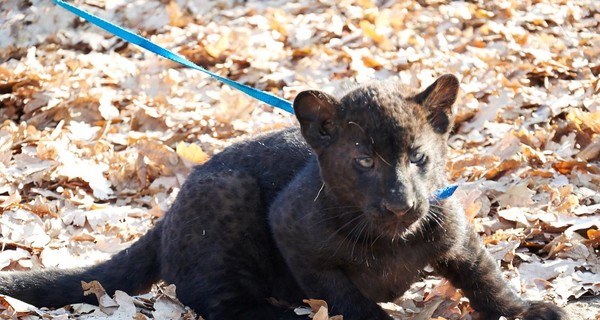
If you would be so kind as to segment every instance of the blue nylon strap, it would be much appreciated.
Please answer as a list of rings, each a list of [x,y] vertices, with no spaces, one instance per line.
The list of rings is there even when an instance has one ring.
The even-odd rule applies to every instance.
[[[254,98],[272,106],[281,109],[294,114],[292,104],[288,101],[268,93],[220,76],[193,63],[185,58],[162,47],[134,33],[103,19],[78,8],[61,0],[52,0],[53,2],[78,16],[115,35],[123,39],[168,59],[186,66],[200,71],[228,85],[241,91]],[[443,200],[448,198],[453,195],[458,186],[456,185],[451,185],[435,191],[429,200],[431,202]]]
[[[430,202],[433,202],[443,200],[448,198],[453,195],[457,188],[458,188],[458,184],[452,184],[448,186],[447,187],[436,190],[430,199]]]
[[[193,63],[185,58],[162,47],[134,33],[76,7],[61,0],[51,0],[55,3],[82,18],[111,33],[125,40],[173,61],[194,69],[201,71],[222,82],[245,93],[250,96],[272,106],[279,108],[293,114],[293,109],[292,104],[288,101],[268,93],[220,76]]]

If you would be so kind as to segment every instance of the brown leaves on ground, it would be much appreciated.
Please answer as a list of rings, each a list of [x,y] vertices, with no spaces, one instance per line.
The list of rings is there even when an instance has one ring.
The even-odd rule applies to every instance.
[[[343,320],[343,317],[339,315],[331,316],[330,318],[329,312],[329,308],[327,302],[323,300],[313,299],[305,299],[303,302],[307,304],[310,308],[310,309],[303,307],[296,308],[295,312],[299,315],[307,315],[314,320]]]
[[[40,309],[10,297],[0,296],[0,314],[2,318],[33,319],[39,318],[48,319],[70,319],[69,315],[77,315],[81,319],[102,319],[111,320],[132,319],[136,320],[159,319],[180,319],[184,320],[201,319],[191,310],[182,305],[175,296],[175,287],[162,284],[155,285],[149,294],[133,297],[121,291],[116,291],[112,297],[107,294],[101,284],[95,280],[88,283],[82,281],[82,288],[85,295],[96,295],[98,306],[80,303],[53,310],[49,310],[45,308]]]
[[[592,0],[570,1],[493,1],[473,3],[456,1],[245,1],[128,1],[77,0],[73,3],[133,30],[221,74],[291,100],[302,89],[317,88],[341,94],[356,82],[395,77],[410,87],[423,88],[443,73],[453,73],[461,79],[461,97],[456,106],[457,121],[450,142],[449,178],[462,184],[456,195],[515,290],[530,299],[550,299],[561,305],[580,296],[600,293],[599,243],[600,215],[600,34],[600,2]],[[193,165],[201,163],[238,137],[292,125],[293,117],[255,101],[194,71],[180,66],[124,42],[84,22],[47,0],[0,2],[4,17],[0,40],[0,264],[2,271],[88,265],[105,259],[144,234],[168,208]],[[435,277],[414,284],[401,300],[382,305],[400,320],[420,315],[440,319],[469,319],[471,311],[467,301]],[[42,317],[38,309],[22,309],[2,296],[0,315]],[[85,311],[61,309],[63,313],[43,316],[58,319]],[[165,301],[164,317],[173,307]]]

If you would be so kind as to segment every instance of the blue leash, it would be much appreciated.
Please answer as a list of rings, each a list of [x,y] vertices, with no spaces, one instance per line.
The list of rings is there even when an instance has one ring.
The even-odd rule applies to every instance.
[[[198,70],[214,78],[219,81],[239,90],[252,97],[265,103],[293,114],[294,113],[292,105],[289,101],[257,89],[223,77],[197,65],[183,57],[132,32],[74,6],[61,0],[52,0],[53,2],[80,17],[128,42],[132,43],[168,59],[181,64],[190,68]],[[440,201],[450,197],[456,190],[458,186],[454,184],[444,188],[436,190],[430,199],[430,202]]]
[[[220,81],[245,93],[250,96],[270,105],[279,108],[293,114],[292,104],[289,101],[257,89],[220,76],[193,63],[185,58],[138,35],[103,19],[78,8],[61,0],[51,0],[55,3],[82,18],[111,33],[127,41],[157,54],[163,57],[186,66],[203,72]]]
[[[457,190],[458,186],[457,184],[453,184],[437,190],[434,193],[430,198],[430,202],[434,202],[446,199],[453,195],[456,190]]]

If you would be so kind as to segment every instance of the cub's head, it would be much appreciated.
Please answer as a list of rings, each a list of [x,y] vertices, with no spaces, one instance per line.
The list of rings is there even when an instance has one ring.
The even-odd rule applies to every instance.
[[[430,212],[429,199],[433,192],[445,184],[445,159],[448,134],[452,127],[452,115],[451,106],[455,102],[459,86],[457,78],[451,75],[444,75],[419,94],[394,82],[382,82],[359,87],[339,99],[319,91],[303,91],[294,99],[294,111],[300,123],[303,136],[317,155],[323,180],[328,192],[360,217],[366,233],[379,237],[383,236],[395,239],[415,230]]]

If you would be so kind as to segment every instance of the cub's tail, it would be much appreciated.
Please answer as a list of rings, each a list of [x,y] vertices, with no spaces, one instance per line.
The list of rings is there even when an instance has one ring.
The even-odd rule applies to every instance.
[[[108,294],[112,295],[115,290],[121,290],[131,294],[142,292],[147,289],[160,278],[160,267],[158,257],[160,246],[161,222],[157,225],[130,247],[118,253],[109,260],[97,265],[89,267],[72,269],[56,269],[26,272],[0,272],[0,294],[4,294],[18,299],[39,307],[61,307],[68,304],[81,302],[96,303],[96,298],[92,295],[84,296],[80,281],[88,281],[96,280],[100,282]]]

